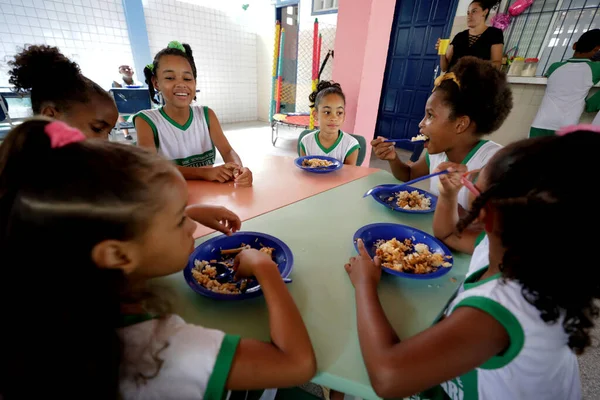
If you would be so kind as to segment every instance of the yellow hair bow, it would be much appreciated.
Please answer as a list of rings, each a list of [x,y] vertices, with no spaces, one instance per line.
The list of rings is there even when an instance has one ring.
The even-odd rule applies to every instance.
[[[434,82],[434,87],[432,91],[433,92],[438,87],[445,81],[448,80],[452,80],[460,89],[460,83],[458,79],[454,73],[453,72],[449,72],[436,78]]]

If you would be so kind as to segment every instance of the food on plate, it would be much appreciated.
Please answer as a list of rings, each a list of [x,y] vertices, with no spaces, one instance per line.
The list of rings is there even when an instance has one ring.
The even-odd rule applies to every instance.
[[[416,190],[411,191],[413,192],[403,191],[396,194],[396,204],[401,208],[408,210],[429,210],[431,207],[431,199],[422,194]]]
[[[333,162],[326,160],[315,158],[311,159],[307,159],[303,160],[302,165],[302,166],[310,168],[318,168],[329,167],[333,165]]]
[[[201,285],[207,289],[217,293],[228,294],[239,294],[244,292],[248,284],[248,279],[243,279],[238,282],[233,281],[235,273],[233,269],[235,256],[242,251],[251,248],[251,245],[243,245],[234,249],[221,249],[220,252],[223,259],[221,261],[213,260],[208,261],[204,260],[194,260],[194,267],[191,271],[193,278]],[[220,282],[217,278],[217,268],[213,264],[218,262],[230,270],[230,279],[225,278],[227,282]],[[274,248],[261,245],[259,251],[273,257]]]
[[[432,253],[427,245],[422,243],[415,243],[410,239],[404,239],[404,241],[400,241],[395,238],[388,240],[380,240],[376,242],[376,254],[381,260],[384,267],[401,272],[412,274],[427,274],[435,272],[440,268],[449,268],[453,265],[446,260],[452,258],[449,255],[445,256],[439,253]]]

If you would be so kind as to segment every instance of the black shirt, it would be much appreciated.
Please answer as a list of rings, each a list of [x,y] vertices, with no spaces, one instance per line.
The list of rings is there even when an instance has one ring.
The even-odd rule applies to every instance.
[[[453,56],[448,69],[455,65],[461,57],[468,56],[473,56],[485,60],[491,60],[491,46],[497,44],[504,44],[503,32],[499,29],[494,27],[488,27],[473,44],[469,47],[469,31],[467,30],[457,33],[451,43],[453,46]]]

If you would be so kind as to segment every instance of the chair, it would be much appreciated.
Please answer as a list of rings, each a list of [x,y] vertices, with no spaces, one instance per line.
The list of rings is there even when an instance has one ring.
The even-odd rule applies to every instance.
[[[357,160],[357,166],[361,166],[364,161],[366,154],[366,150],[367,146],[366,139],[362,136],[353,134],[349,134],[353,137],[358,141],[360,147]],[[303,130],[299,136],[297,144],[297,152],[299,156],[301,153],[300,143],[304,136],[308,135],[307,134],[316,132],[316,130]]]
[[[148,90],[147,88],[111,88],[109,91],[114,98],[119,114],[123,116],[129,116],[138,113],[139,111],[151,109],[151,101]],[[118,124],[118,130],[123,129],[134,129],[134,124],[130,121]]]

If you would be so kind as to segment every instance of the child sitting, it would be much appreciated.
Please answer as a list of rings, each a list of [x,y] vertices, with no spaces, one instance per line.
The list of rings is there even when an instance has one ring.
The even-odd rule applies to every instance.
[[[355,288],[359,339],[369,377],[376,392],[383,398],[407,397],[439,384],[447,396],[434,397],[433,390],[423,397],[416,395],[410,399],[513,399],[578,400],[582,397],[576,354],[581,354],[591,343],[589,332],[600,311],[593,301],[600,299],[600,270],[592,263],[577,264],[576,273],[568,269],[573,263],[573,253],[566,248],[557,250],[557,243],[561,243],[561,232],[577,232],[576,246],[582,249],[594,249],[597,236],[584,234],[590,222],[599,220],[598,208],[590,207],[585,218],[573,218],[573,188],[586,187],[590,176],[573,174],[570,169],[554,169],[555,160],[565,153],[576,152],[582,148],[593,149],[600,147],[600,132],[580,131],[577,127],[564,136],[529,139],[514,143],[499,151],[481,171],[471,171],[461,176],[455,172],[443,182],[442,196],[455,196],[461,181],[475,197],[468,215],[457,224],[458,235],[473,221],[484,222],[485,235],[476,246],[465,281],[436,324],[413,337],[400,340],[387,320],[378,298],[377,286],[381,273],[381,260],[371,260],[361,240],[358,253],[345,267]],[[583,170],[595,169],[595,159],[583,157]]]
[[[360,146],[358,141],[353,137],[340,129],[345,120],[345,97],[339,84],[328,81],[322,81],[317,85],[317,90],[310,95],[309,98],[315,119],[319,122],[319,130],[310,133],[304,136],[300,143],[300,150],[301,156],[311,156],[315,155],[328,156],[334,158],[347,165],[356,165]]]
[[[299,312],[281,277],[276,265],[269,256],[256,250],[244,250],[235,260],[238,277],[256,276],[264,293],[270,319],[270,342],[247,339],[187,323],[176,315],[171,314],[165,296],[147,291],[148,280],[179,272],[184,268],[194,247],[193,233],[195,228],[186,211],[188,195],[186,181],[172,163],[142,148],[103,141],[86,140],[80,132],[57,121],[34,119],[25,122],[12,130],[0,147],[0,249],[3,264],[0,270],[0,307],[11,328],[0,330],[0,398],[49,398],[55,396],[62,399],[221,399],[226,390],[290,387],[308,381],[315,373],[315,358],[309,337]],[[228,215],[217,215],[209,208],[204,210],[206,221],[220,221]],[[24,290],[14,290],[19,283]]]
[[[61,53],[57,47],[42,45],[30,45],[25,48],[7,63],[11,68],[9,82],[13,85],[17,93],[30,93],[33,114],[43,115],[66,123],[80,130],[89,138],[96,138],[107,139],[115,125],[118,117],[118,113],[115,103],[110,94],[97,84],[81,74],[79,66]]]
[[[164,107],[154,110],[145,110],[135,115],[133,119],[137,132],[139,145],[152,150],[173,161],[186,179],[198,179],[221,182],[233,181],[239,186],[252,186],[252,174],[248,168],[243,167],[241,159],[231,146],[225,136],[215,113],[210,108],[201,106],[190,106],[195,97],[197,72],[190,45],[170,41],[168,47],[157,53],[152,64],[145,67],[144,72],[151,99],[155,99],[156,89],[160,92],[165,103]],[[223,158],[226,164],[215,167],[215,146]]]
[[[421,134],[427,137],[425,144],[426,152],[417,162],[409,166],[401,161],[398,157],[393,143],[386,143],[383,137],[376,138],[371,143],[377,157],[388,161],[395,177],[402,181],[408,181],[428,174],[436,169],[443,162],[466,165],[469,170],[483,167],[488,161],[502,146],[494,142],[482,139],[484,135],[490,134],[500,127],[513,107],[512,94],[504,74],[496,69],[491,63],[469,56],[461,58],[452,70],[436,79],[434,90],[426,103],[425,116],[419,125]],[[459,194],[459,203],[464,209],[468,208],[468,191],[464,188]],[[439,179],[435,177],[430,180],[430,192],[436,196],[439,192],[438,187]]]

